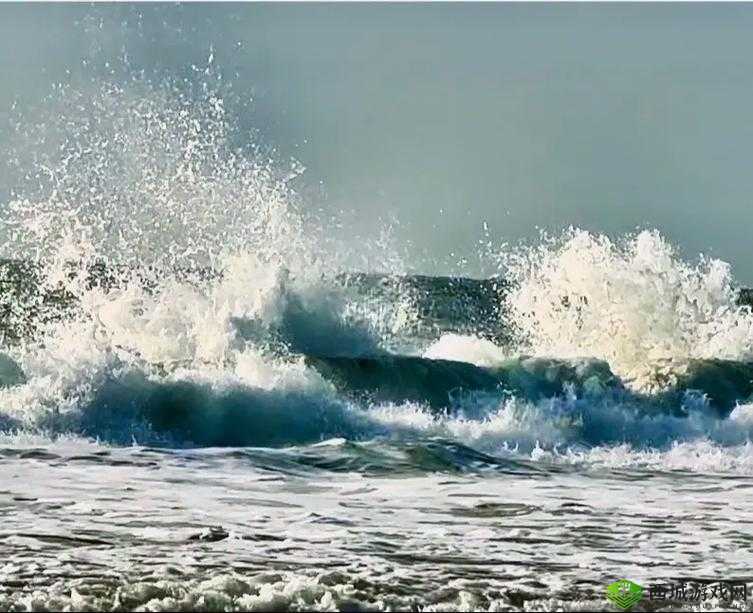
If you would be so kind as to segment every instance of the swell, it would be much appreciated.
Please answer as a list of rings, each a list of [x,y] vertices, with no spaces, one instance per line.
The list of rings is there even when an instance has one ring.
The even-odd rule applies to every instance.
[[[31,423],[6,415],[0,425],[3,430],[28,428],[49,433],[73,432],[119,444],[134,442],[172,445],[281,447],[307,444],[338,437],[350,440],[367,440],[377,436],[411,438],[427,436],[456,437],[491,451],[507,443],[529,447],[533,444],[628,442],[639,447],[649,444],[662,445],[696,432],[714,430],[753,395],[753,364],[721,360],[695,360],[688,362],[675,385],[659,393],[643,394],[630,390],[602,361],[516,358],[494,367],[482,367],[463,362],[408,356],[387,355],[370,357],[306,356],[304,365],[320,374],[324,384],[304,387],[287,386],[265,389],[232,379],[221,382],[186,373],[179,376],[157,375],[131,367],[115,370],[98,379],[97,384],[77,402],[75,411],[38,411]],[[0,388],[22,388],[27,382],[19,366],[5,356],[0,361]]]
[[[705,398],[710,412],[720,417],[727,417],[734,407],[749,400],[753,392],[753,363],[724,360],[690,360],[684,366],[674,385],[658,393],[641,393],[630,390],[610,369],[607,363],[596,360],[567,360],[532,358],[514,358],[494,367],[482,367],[464,362],[407,356],[363,357],[307,357],[305,362],[334,384],[342,395],[368,403],[393,403],[414,402],[423,404],[437,410],[457,410],[466,406],[464,402],[475,394],[499,393],[534,403],[558,396],[572,395],[595,399],[608,395],[619,398],[627,404],[638,406],[646,413],[664,413],[682,416],[687,415],[682,406],[682,398],[692,392]]]

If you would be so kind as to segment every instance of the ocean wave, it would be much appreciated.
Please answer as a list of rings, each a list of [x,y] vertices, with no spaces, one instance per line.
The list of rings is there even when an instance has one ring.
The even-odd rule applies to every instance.
[[[430,440],[446,440],[497,457],[511,451],[529,455],[533,450],[582,449],[629,444],[634,450],[667,449],[677,442],[709,441],[725,446],[745,444],[753,433],[753,418],[747,404],[737,404],[731,409],[714,402],[715,389],[727,393],[738,376],[743,382],[740,394],[748,391],[749,381],[741,364],[698,363],[698,381],[708,376],[715,388],[707,392],[690,387],[674,389],[659,395],[638,394],[624,387],[603,363],[591,361],[572,363],[542,360],[517,360],[505,368],[483,369],[465,363],[413,358],[340,358],[273,362],[253,353],[237,363],[233,372],[221,367],[193,369],[180,368],[168,373],[144,370],[115,361],[107,368],[79,380],[79,387],[43,389],[38,378],[18,383],[1,391],[0,398],[4,403],[5,428],[58,434],[73,433],[117,444],[146,444],[174,446],[230,446],[285,447],[310,444],[337,437],[351,441],[392,440],[406,444]],[[727,381],[716,381],[725,366],[732,372]],[[436,395],[446,391],[444,404]]]
[[[712,259],[686,263],[657,231],[645,231],[618,240],[574,229],[534,245],[499,253],[499,276],[484,280],[408,275],[382,232],[349,248],[334,243],[328,228],[338,221],[309,215],[291,184],[301,167],[281,168],[254,142],[238,149],[232,136],[236,128],[216,87],[221,80],[208,69],[200,91],[185,92],[174,82],[159,83],[136,77],[127,85],[102,83],[86,94],[62,91],[56,113],[66,119],[21,126],[37,153],[37,172],[25,170],[2,221],[2,254],[18,259],[0,266],[2,349],[0,360],[0,428],[28,433],[77,434],[117,444],[280,447],[308,445],[335,438],[360,443],[371,440],[396,440],[420,450],[457,448],[499,459],[511,449],[520,454],[572,452],[628,445],[637,453],[653,449],[665,454],[674,444],[703,443],[732,448],[746,444],[751,434],[749,403],[753,389],[753,318],[726,264]],[[350,274],[352,261],[368,262],[371,253],[387,270]]]
[[[675,248],[656,231],[643,231],[616,241],[604,236],[572,228],[559,237],[543,237],[541,243],[531,248],[501,254],[513,288],[506,298],[511,320],[518,332],[518,343],[534,355],[567,358],[587,356],[607,361],[614,372],[637,390],[657,390],[669,385],[690,359],[721,359],[749,362],[753,357],[753,315],[749,306],[742,304],[728,264],[719,260],[701,257],[697,263],[686,262],[677,256]]]

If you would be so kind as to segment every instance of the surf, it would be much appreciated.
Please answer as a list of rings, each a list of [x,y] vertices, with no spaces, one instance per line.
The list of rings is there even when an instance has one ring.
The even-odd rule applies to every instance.
[[[707,258],[687,263],[656,230],[615,239],[574,229],[489,256],[498,273],[485,279],[410,274],[378,231],[370,241],[348,246],[332,236],[337,219],[311,213],[293,186],[303,170],[297,163],[283,164],[256,142],[238,146],[236,124],[210,67],[199,89],[186,92],[179,83],[135,77],[125,84],[101,83],[85,95],[68,91],[50,106],[58,119],[24,126],[24,134],[39,145],[42,132],[58,146],[40,149],[34,172],[28,172],[2,213],[1,288],[0,427],[18,435],[81,436],[117,445],[290,447],[310,445],[335,438],[356,442],[387,440],[410,446],[437,439],[485,454],[628,446],[636,451],[701,441],[724,446],[745,444],[752,431],[747,406],[753,392],[753,324],[748,295],[737,287],[728,265]],[[373,270],[357,270],[364,252],[375,254]]]

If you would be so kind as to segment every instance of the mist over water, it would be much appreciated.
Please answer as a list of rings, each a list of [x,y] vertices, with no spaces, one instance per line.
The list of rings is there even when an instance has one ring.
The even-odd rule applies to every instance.
[[[300,42],[356,11],[350,6],[327,26],[328,7],[300,8],[313,22],[295,27],[285,20],[287,8],[245,7],[210,18],[201,7],[60,9],[60,19],[75,13],[88,48],[70,51],[84,58],[40,100],[11,108],[4,143],[7,194],[0,205],[0,462],[8,529],[0,536],[11,555],[0,571],[0,608],[203,609],[500,609],[597,607],[608,578],[628,576],[645,583],[675,576],[680,562],[687,580],[744,574],[750,561],[735,526],[751,519],[747,496],[753,463],[753,312],[740,297],[740,280],[726,261],[687,253],[694,240],[672,240],[658,227],[614,235],[557,222],[564,228],[519,244],[493,224],[480,225],[469,243],[447,241],[438,253],[409,220],[417,202],[386,206],[384,195],[335,207],[307,165],[305,146],[293,160],[272,142],[276,119],[249,104],[238,34],[255,14],[270,54],[280,45],[275,28],[301,28]],[[525,11],[470,7],[457,27],[462,30],[489,9],[525,22]],[[415,275],[428,265],[431,270],[495,273],[487,280]],[[427,36],[435,36],[454,8],[427,8]],[[393,7],[402,29],[420,7]],[[374,26],[392,32],[382,10],[369,7]],[[423,217],[445,214],[438,200],[421,208]],[[265,77],[287,78],[270,58]],[[421,165],[404,170],[423,185]],[[535,75],[540,56],[522,62]],[[347,95],[338,110],[348,125]]]

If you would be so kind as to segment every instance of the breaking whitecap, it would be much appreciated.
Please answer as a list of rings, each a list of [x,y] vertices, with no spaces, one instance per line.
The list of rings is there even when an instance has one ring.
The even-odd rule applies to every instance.
[[[329,233],[331,219],[310,214],[293,187],[300,166],[281,166],[261,146],[244,143],[210,68],[189,87],[139,77],[78,92],[65,88],[50,102],[48,122],[19,124],[19,143],[11,154],[22,179],[3,215],[3,341],[0,369],[0,456],[6,527],[0,537],[8,554],[0,573],[0,608],[249,609],[279,608],[476,609],[587,607],[601,602],[605,573],[648,583],[680,563],[690,577],[741,574],[750,566],[739,524],[749,520],[747,489],[751,473],[752,313],[740,300],[729,267],[716,261],[684,262],[657,232],[644,232],[618,241],[576,230],[526,249],[502,252],[500,277],[484,280],[411,276],[379,236],[351,248]],[[365,251],[373,255],[374,269],[354,272]]]

